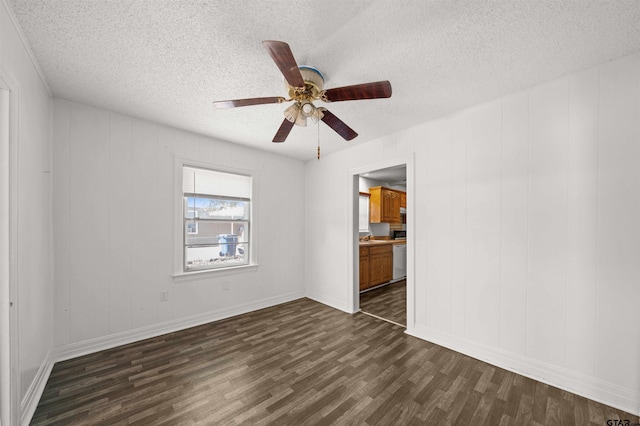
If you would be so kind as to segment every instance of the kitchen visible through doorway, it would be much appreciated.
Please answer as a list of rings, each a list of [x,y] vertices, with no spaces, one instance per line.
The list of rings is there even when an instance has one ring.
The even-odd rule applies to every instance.
[[[359,300],[360,311],[364,313],[404,327],[407,323],[406,240],[407,233],[406,208],[407,179],[406,164],[359,174],[358,187],[360,195],[359,210],[359,263],[360,267]],[[388,203],[391,198],[396,198]]]

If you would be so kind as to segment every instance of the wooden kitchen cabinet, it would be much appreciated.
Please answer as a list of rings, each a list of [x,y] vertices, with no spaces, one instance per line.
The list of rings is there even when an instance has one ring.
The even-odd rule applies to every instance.
[[[360,247],[359,252],[360,252],[359,263],[360,264],[359,271],[360,271],[359,276],[359,287],[361,291],[367,289],[369,286],[369,272],[370,268],[369,257],[369,247]]]
[[[402,194],[405,194],[405,206],[406,204],[406,194],[401,191],[391,189],[380,186],[369,188],[370,196],[370,223],[400,223],[401,221],[400,209],[402,202]]]
[[[406,192],[400,192],[401,196],[400,207],[402,208],[406,208]]]
[[[393,250],[391,244],[381,244],[368,247],[360,247],[360,277],[359,284],[360,290],[364,290],[392,280],[393,274]]]
[[[386,244],[370,248],[369,262],[370,266],[369,277],[369,288],[389,281],[392,279],[393,254],[392,249],[392,245]]]

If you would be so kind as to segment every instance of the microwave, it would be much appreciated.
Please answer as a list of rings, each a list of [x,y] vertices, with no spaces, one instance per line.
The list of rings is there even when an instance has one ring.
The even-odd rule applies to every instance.
[[[402,240],[406,239],[406,230],[394,230],[393,233],[393,239],[396,240]]]

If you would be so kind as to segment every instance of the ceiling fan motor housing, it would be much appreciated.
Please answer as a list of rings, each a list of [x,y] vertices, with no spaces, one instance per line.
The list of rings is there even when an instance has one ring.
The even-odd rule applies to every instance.
[[[308,66],[299,66],[299,69],[306,87],[301,90],[292,86],[285,80],[285,85],[288,91],[289,96],[291,99],[303,101],[304,100],[312,101],[319,98],[324,87],[324,78],[322,73],[314,67]]]

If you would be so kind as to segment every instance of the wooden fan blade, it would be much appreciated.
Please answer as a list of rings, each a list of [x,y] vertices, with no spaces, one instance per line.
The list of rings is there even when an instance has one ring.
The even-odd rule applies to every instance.
[[[277,132],[272,141],[277,143],[284,142],[286,139],[291,130],[294,125],[294,123],[290,121],[285,118]]]
[[[381,98],[387,98],[391,97],[392,91],[391,85],[389,81],[381,81],[377,82],[367,83],[349,86],[345,86],[326,90],[325,95],[327,101],[332,102],[352,100],[372,99]]]
[[[304,87],[304,82],[297,64],[288,44],[284,42],[272,40],[266,40],[262,43],[274,61],[289,84],[294,87]]]
[[[286,99],[282,97],[263,97],[259,98],[252,98],[233,100],[217,101],[212,104],[218,109],[224,109],[247,106],[264,104],[283,103]]]
[[[335,131],[347,141],[352,140],[359,135],[352,129],[342,121],[329,111],[323,108],[322,110],[323,116],[321,120]]]

